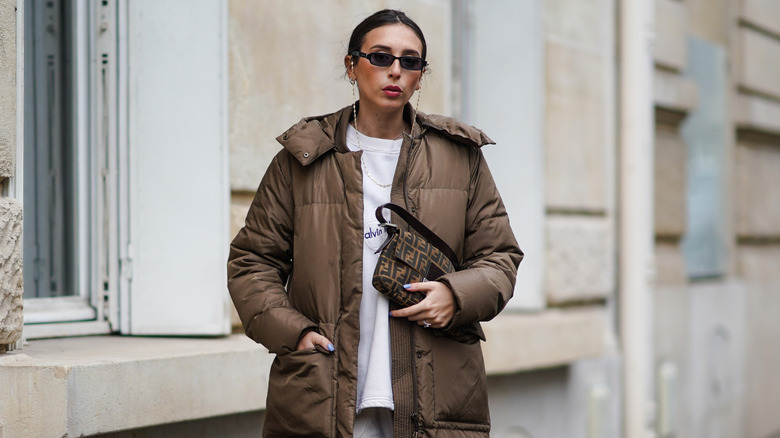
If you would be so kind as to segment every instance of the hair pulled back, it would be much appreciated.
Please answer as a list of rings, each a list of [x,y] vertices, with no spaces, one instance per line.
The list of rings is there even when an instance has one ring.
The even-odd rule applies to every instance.
[[[390,9],[384,9],[373,14],[365,19],[355,27],[350,38],[347,55],[351,55],[355,51],[360,51],[367,35],[371,30],[388,25],[399,23],[408,26],[418,37],[422,44],[422,50],[421,57],[426,60],[427,50],[427,45],[422,31],[419,26],[402,11]]]

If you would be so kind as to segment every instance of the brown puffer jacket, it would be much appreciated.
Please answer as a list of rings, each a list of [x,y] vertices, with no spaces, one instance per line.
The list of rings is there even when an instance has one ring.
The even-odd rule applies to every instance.
[[[360,152],[349,152],[345,142],[351,107],[332,114],[304,119],[276,139],[285,147],[273,160],[261,182],[242,229],[231,244],[228,266],[228,287],[248,336],[277,355],[270,369],[264,437],[351,437],[355,414],[360,299],[362,294],[363,200]],[[457,309],[450,329],[494,318],[512,296],[517,267],[523,255],[510,228],[505,209],[479,147],[493,142],[477,129],[450,118],[418,113],[413,127],[414,139],[405,135],[391,192],[391,201],[404,206],[454,248],[463,270],[439,278],[454,291]],[[484,365],[480,343],[460,343],[441,330],[425,329],[403,318],[391,318],[392,382],[395,402],[394,436],[459,437],[488,437],[490,427]],[[336,350],[329,355],[316,350],[295,351],[301,334],[313,328],[331,340]],[[409,120],[412,110],[408,104],[404,114]]]

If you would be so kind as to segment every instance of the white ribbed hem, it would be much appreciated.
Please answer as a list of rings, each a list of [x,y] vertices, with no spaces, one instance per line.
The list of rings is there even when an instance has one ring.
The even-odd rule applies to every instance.
[[[383,408],[391,410],[394,410],[394,403],[392,399],[381,397],[364,399],[356,409],[356,413],[360,413],[363,409],[370,408]]]

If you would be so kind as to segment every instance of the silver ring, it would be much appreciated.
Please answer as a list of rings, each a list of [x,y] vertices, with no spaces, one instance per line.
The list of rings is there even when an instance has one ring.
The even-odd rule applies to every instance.
[[[426,328],[430,328],[431,326],[431,324],[424,320],[423,323],[423,327]]]

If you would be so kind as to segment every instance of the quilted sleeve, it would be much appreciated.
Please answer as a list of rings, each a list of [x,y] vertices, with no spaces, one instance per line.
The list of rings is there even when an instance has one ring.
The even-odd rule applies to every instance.
[[[304,331],[316,329],[316,324],[295,309],[290,304],[285,286],[293,264],[292,250],[294,206],[289,181],[289,168],[286,176],[284,171],[290,157],[283,151],[274,158],[261,182],[248,212],[244,226],[231,243],[227,267],[229,291],[247,336],[265,346],[271,353],[284,354],[295,350],[300,336]]]
[[[457,329],[458,327],[492,319],[504,308],[508,300],[512,297],[515,283],[517,268],[523,256],[511,229],[506,211],[489,169],[480,150],[475,149],[471,159],[471,174],[463,250],[463,259],[460,271],[448,274],[438,279],[448,285],[454,293],[456,304],[456,312],[451,323],[445,331]]]

